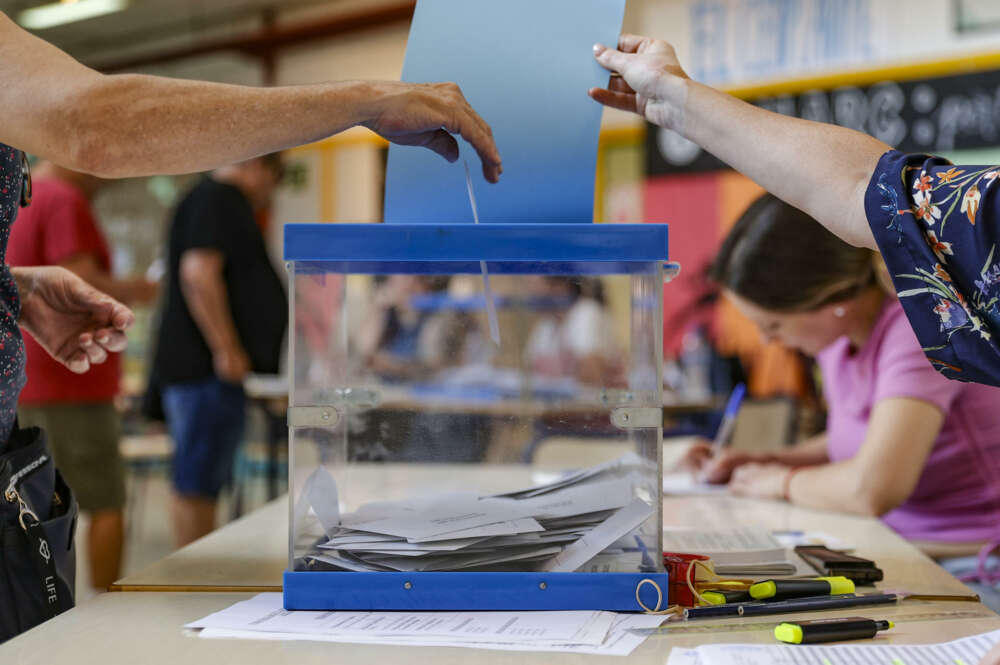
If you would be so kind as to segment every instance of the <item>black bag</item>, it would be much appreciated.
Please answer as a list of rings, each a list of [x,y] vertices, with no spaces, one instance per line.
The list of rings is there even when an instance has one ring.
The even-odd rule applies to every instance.
[[[40,428],[19,429],[15,427],[7,448],[0,456],[0,643],[72,607],[75,582],[75,560],[74,537],[78,507],[72,492],[56,469],[43,432]]]

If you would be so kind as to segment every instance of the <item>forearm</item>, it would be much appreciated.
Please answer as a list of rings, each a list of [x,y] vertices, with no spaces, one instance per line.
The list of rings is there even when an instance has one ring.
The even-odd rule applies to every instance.
[[[225,349],[243,348],[234,324],[224,283],[219,275],[203,274],[195,278],[181,277],[182,292],[189,311],[211,351],[217,353]]]
[[[677,118],[679,132],[780,198],[810,215],[839,237],[852,244],[875,249],[875,243],[864,212],[864,197],[870,179],[880,157],[890,147],[865,134],[838,126],[792,118],[756,107],[704,85],[668,75],[664,85],[676,89],[671,95],[684,110]]]
[[[789,500],[794,504],[809,508],[834,511],[866,516],[880,516],[892,508],[884,505],[874,493],[873,487],[865,485],[853,459],[796,470],[787,485]]]
[[[804,440],[790,448],[773,454],[766,461],[778,463],[794,467],[812,466],[829,463],[827,448],[827,436],[825,432]]]
[[[26,150],[47,156],[69,167],[108,177],[201,171],[322,138],[370,119],[370,113],[362,114],[363,101],[372,97],[370,83],[346,82],[291,87],[257,88],[138,75],[98,76],[85,86],[75,86],[72,103],[63,104],[47,122],[48,132],[35,132],[37,144],[25,146]],[[69,129],[73,136],[66,136],[59,128]]]

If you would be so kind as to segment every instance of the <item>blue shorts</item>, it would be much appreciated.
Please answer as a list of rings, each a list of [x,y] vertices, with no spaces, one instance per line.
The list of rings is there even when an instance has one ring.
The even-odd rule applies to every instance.
[[[235,455],[244,435],[246,398],[242,386],[221,381],[213,377],[202,381],[165,385],[161,394],[169,432],[175,444],[172,472],[172,480],[175,491],[182,496],[194,496],[215,499],[225,485],[231,481]]]

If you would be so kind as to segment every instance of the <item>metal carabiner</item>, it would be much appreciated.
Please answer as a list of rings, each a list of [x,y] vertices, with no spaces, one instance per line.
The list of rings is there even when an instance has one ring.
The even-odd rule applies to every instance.
[[[30,516],[36,524],[40,521],[37,516],[31,509],[15,487],[11,486],[5,491],[5,497],[10,503],[18,502],[19,510],[18,519],[22,529],[27,532],[28,526],[25,522],[25,518]]]

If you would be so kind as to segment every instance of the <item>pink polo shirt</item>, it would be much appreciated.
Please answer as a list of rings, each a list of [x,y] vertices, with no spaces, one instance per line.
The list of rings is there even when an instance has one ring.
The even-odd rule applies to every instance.
[[[883,517],[884,522],[906,538],[931,541],[970,542],[989,540],[1000,535],[1000,389],[945,379],[926,359],[898,301],[888,299],[867,342],[852,355],[848,338],[841,338],[816,355],[824,380],[824,391],[829,408],[827,428],[829,457],[833,462],[852,458],[862,446],[872,408],[880,399],[906,397],[921,399],[940,408],[947,415],[914,492],[903,504]]]

